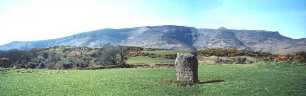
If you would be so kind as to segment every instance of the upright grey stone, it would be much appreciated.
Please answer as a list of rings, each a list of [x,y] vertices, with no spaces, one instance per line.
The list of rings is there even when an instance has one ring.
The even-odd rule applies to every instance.
[[[194,55],[187,55],[179,54],[178,52],[177,57],[175,61],[176,74],[177,82],[178,80],[181,84],[188,85],[193,85],[193,84],[198,82],[198,63],[197,56],[193,54]]]

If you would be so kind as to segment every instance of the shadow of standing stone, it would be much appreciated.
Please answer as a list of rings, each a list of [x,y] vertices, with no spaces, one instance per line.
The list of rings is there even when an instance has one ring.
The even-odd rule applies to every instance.
[[[198,78],[198,60],[196,55],[189,55],[179,54],[178,52],[177,57],[175,61],[176,75],[177,80],[181,86],[185,86],[190,85],[190,86],[198,82],[199,81]]]

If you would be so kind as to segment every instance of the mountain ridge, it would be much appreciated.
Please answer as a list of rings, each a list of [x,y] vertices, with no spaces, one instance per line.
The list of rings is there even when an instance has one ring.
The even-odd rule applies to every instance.
[[[100,47],[108,43],[116,45],[133,46],[152,48],[179,49],[202,48],[233,48],[250,50],[255,51],[268,52],[278,54],[287,54],[302,51],[306,51],[306,38],[298,39],[294,39],[284,36],[280,34],[276,31],[254,30],[243,30],[227,29],[223,27],[216,29],[212,29],[189,27],[173,25],[162,25],[160,26],[147,26],[127,28],[115,29],[110,28],[80,33],[73,35],[54,39],[34,41],[17,41],[6,44],[0,46],[0,50],[8,50],[13,49],[28,50],[34,48],[44,48],[63,45],[68,46]]]

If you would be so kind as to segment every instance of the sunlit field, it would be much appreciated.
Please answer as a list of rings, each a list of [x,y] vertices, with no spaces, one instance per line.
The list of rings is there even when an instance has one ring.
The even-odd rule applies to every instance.
[[[189,87],[180,87],[174,82],[175,78],[175,70],[171,68],[133,68],[90,70],[58,70],[32,69],[14,69],[0,71],[0,96],[306,96],[306,70],[305,65],[273,64],[252,64],[240,65],[236,64],[220,65],[205,65],[201,64],[199,68],[199,75],[201,82],[195,86]]]

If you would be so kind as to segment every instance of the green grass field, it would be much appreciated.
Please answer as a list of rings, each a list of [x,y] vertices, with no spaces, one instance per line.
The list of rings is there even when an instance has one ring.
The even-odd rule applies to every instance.
[[[224,80],[224,82],[202,83],[195,86],[186,88],[177,86],[170,81],[175,80],[175,70],[170,68],[134,68],[91,70],[41,70],[37,69],[33,70],[12,70],[5,72],[0,72],[0,96],[306,96],[306,70],[305,65],[290,65],[286,64],[282,65],[274,64],[249,64],[245,65],[201,65],[199,68],[199,75],[201,82],[205,81]]]
[[[152,58],[144,56],[138,56],[134,57],[129,57],[127,63],[130,64],[147,64],[151,65],[156,64],[173,64],[174,62],[174,60],[172,59],[158,58],[160,57],[154,58]]]

